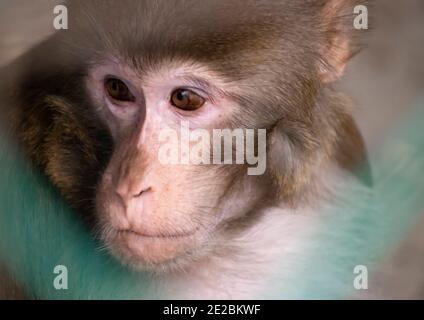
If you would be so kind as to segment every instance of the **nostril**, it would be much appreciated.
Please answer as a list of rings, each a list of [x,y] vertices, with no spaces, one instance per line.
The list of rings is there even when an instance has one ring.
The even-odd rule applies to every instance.
[[[135,198],[139,197],[146,193],[153,190],[151,189],[153,188],[149,187],[145,189],[144,189],[137,194],[134,195]]]

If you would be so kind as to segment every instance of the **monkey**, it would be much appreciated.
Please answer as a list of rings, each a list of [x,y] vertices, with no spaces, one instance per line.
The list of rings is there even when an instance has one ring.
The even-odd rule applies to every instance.
[[[11,133],[34,166],[44,174],[109,252],[125,266],[152,275],[167,298],[257,298],[269,283],[269,276],[283,263],[290,267],[290,249],[301,250],[301,240],[318,218],[322,204],[332,203],[337,196],[337,180],[352,179],[365,186],[371,186],[365,143],[352,115],[350,100],[337,90],[335,84],[344,72],[348,62],[360,49],[360,33],[353,28],[353,7],[368,2],[361,0],[237,0],[79,1],[65,2],[69,13],[69,29],[58,31],[15,61],[1,73],[2,110],[2,131]],[[247,165],[163,165],[158,160],[160,132],[164,125],[176,129],[182,120],[190,122],[191,129],[266,129],[266,169],[263,175],[246,175]],[[358,174],[359,167],[365,167],[367,174]]]

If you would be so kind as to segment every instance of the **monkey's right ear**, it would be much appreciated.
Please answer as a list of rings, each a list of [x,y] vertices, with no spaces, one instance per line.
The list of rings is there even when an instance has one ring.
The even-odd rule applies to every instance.
[[[343,73],[347,63],[360,49],[358,38],[365,30],[356,30],[354,27],[354,18],[355,20],[354,8],[359,5],[367,5],[369,1],[363,0],[323,0],[321,3],[321,13],[320,17],[321,25],[320,29],[321,33],[320,48],[320,54],[321,58],[318,70],[321,81],[327,83],[337,80]]]

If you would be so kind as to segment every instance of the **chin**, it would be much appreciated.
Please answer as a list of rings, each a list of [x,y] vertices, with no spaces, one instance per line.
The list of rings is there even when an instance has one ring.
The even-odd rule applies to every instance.
[[[171,273],[180,272],[186,270],[205,255],[210,249],[210,240],[206,241],[196,233],[192,234],[171,236],[154,236],[139,234],[133,231],[117,231],[112,235],[109,233],[103,240],[112,255],[119,260],[122,264],[131,268],[137,271],[145,271],[157,274]]]

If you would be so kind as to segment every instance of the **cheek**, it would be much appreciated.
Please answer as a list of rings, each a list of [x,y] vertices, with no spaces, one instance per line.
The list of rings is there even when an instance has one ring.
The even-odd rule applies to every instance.
[[[224,181],[218,181],[214,175],[208,170],[199,166],[169,165],[164,166],[157,164],[149,168],[151,173],[147,179],[152,186],[153,192],[145,197],[143,206],[146,213],[152,220],[161,219],[161,223],[168,225],[172,225],[177,229],[193,229],[197,227],[197,224],[208,225],[210,220],[214,220],[216,213],[217,203],[224,185]]]

